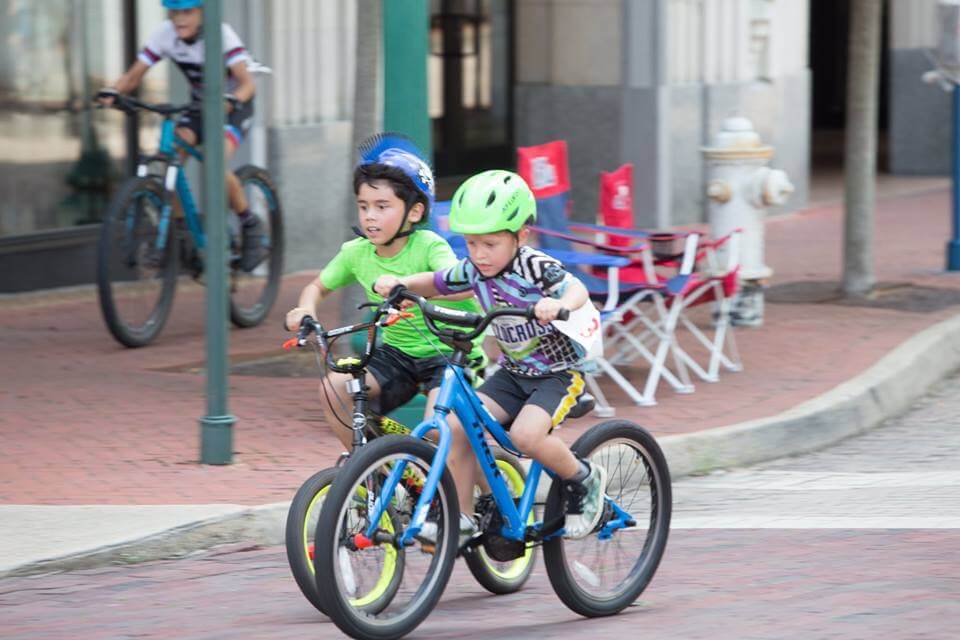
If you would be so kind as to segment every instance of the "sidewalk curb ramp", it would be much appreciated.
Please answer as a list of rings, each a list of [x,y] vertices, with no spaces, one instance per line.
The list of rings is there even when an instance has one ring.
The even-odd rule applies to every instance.
[[[717,469],[745,465],[816,450],[878,426],[888,419],[905,411],[934,384],[960,368],[960,316],[955,316],[930,327],[906,340],[863,373],[825,393],[777,415],[694,433],[660,438],[674,478],[705,473]],[[78,553],[29,562],[12,568],[0,569],[0,578],[181,557],[222,544],[283,545],[285,520],[289,503],[275,503],[251,508],[237,507],[237,511],[211,518],[201,518],[149,536],[101,546]],[[540,490],[546,490],[550,484],[543,483]],[[825,357],[841,357],[840,353]]]

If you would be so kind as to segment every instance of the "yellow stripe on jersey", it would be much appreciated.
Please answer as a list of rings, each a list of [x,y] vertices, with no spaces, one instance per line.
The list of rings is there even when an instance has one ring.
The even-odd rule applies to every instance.
[[[552,417],[552,426],[556,427],[561,424],[571,410],[576,404],[579,397],[583,392],[585,383],[581,374],[576,371],[568,371],[571,375],[571,383],[567,388],[567,392]]]

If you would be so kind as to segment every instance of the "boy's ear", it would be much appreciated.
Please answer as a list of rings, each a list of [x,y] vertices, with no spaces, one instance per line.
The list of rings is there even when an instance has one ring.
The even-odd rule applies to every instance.
[[[412,206],[408,214],[407,220],[414,224],[418,223],[422,220],[425,208],[422,202],[418,202]]]
[[[525,224],[517,233],[518,242],[521,244],[526,244],[527,240],[528,240],[531,233],[529,228]]]

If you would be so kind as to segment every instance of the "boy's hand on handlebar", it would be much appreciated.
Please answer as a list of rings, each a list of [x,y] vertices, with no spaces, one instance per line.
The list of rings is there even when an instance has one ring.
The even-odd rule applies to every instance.
[[[95,97],[98,103],[104,107],[111,107],[119,94],[116,89],[106,87],[99,90]]]
[[[381,275],[376,281],[373,286],[374,291],[385,299],[389,297],[393,289],[397,286],[402,285],[400,279],[395,276],[389,275]]]
[[[372,287],[374,291],[385,299],[389,299],[395,288],[404,286],[400,279],[391,275],[385,275],[379,277]],[[401,310],[410,308],[416,304],[412,301],[404,299],[399,302],[396,306]]]
[[[300,327],[301,322],[304,317],[313,314],[310,310],[300,307],[296,307],[287,312],[285,322],[285,326],[288,331],[297,331]]]
[[[552,298],[544,297],[537,302],[534,309],[537,319],[542,324],[547,324],[556,319],[558,315],[564,308],[562,304],[557,300]]]

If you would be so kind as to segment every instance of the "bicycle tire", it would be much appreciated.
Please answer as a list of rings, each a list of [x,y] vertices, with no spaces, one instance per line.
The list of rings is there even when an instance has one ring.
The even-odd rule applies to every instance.
[[[611,420],[596,425],[578,438],[571,448],[578,457],[588,458],[606,443],[619,442],[636,446],[635,453],[640,457],[649,479],[648,484],[650,488],[649,519],[637,520],[637,530],[649,520],[649,531],[640,554],[621,587],[603,597],[591,593],[578,583],[567,561],[567,545],[582,542],[556,537],[545,542],[543,551],[548,577],[555,592],[568,608],[585,617],[596,617],[616,614],[634,602],[648,585],[655,573],[664,553],[669,532],[672,503],[670,475],[665,457],[653,436],[641,427],[629,421]],[[563,515],[562,497],[559,482],[554,482],[548,494],[544,520],[548,522]],[[644,477],[626,476],[621,475],[620,492],[632,481],[642,488]],[[608,489],[614,484],[615,470],[608,468]],[[619,465],[623,459],[623,453],[619,453],[614,461]],[[623,530],[613,534],[625,536],[634,535]],[[583,540],[599,539],[595,532]]]
[[[242,186],[252,185],[261,189],[268,210],[265,223],[270,235],[269,254],[257,269],[255,273],[265,265],[266,276],[262,277],[244,273],[236,265],[232,270],[232,276],[230,302],[230,318],[232,323],[239,328],[249,328],[261,324],[272,308],[277,296],[283,268],[284,248],[284,233],[282,207],[278,192],[269,173],[265,169],[251,165],[243,165],[235,173]],[[250,304],[241,301],[238,292],[247,285],[244,280],[248,278],[258,277],[263,280],[260,292]]]
[[[308,520],[312,512],[316,518],[320,512],[315,510],[318,501],[325,498],[340,469],[335,467],[319,471],[302,484],[291,503],[286,523],[285,536],[286,553],[291,571],[298,586],[308,601],[320,612],[326,614],[326,609],[317,592],[315,570],[312,557],[313,537],[309,536],[310,528]],[[370,602],[364,606],[372,611],[377,611],[388,605],[399,582],[398,575],[387,577],[379,593],[369,594]],[[394,569],[402,574],[402,559]]]
[[[465,552],[462,556],[472,575],[481,586],[494,595],[503,595],[518,592],[529,580],[535,565],[537,552],[535,547],[529,546],[523,556],[507,563],[494,561],[481,546]],[[517,457],[499,447],[492,447],[493,454],[502,473],[516,496],[521,495],[526,481],[526,471]],[[535,518],[531,512],[531,525]]]
[[[459,512],[455,487],[449,470],[445,469],[437,486],[435,499],[439,500],[438,529],[433,552],[418,554],[419,558],[429,557],[428,576],[422,579],[411,576],[411,608],[397,613],[394,601],[382,620],[375,614],[353,607],[341,584],[346,582],[342,569],[342,553],[348,546],[341,546],[341,525],[350,507],[355,488],[367,477],[374,477],[384,465],[390,466],[389,459],[404,460],[422,470],[430,469],[436,450],[433,445],[425,441],[407,436],[388,435],[376,439],[356,451],[341,470],[324,503],[318,523],[315,544],[315,563],[318,594],[333,622],[348,636],[370,640],[390,640],[404,636],[421,624],[434,608],[447,584],[455,562],[457,549]],[[410,570],[410,558],[405,561],[405,573]],[[342,539],[348,542],[352,536]]]
[[[163,186],[156,178],[136,177],[126,181],[111,200],[101,230],[98,245],[97,274],[98,295],[102,316],[112,336],[123,345],[131,348],[142,347],[153,341],[163,328],[172,306],[179,269],[179,246],[172,218],[168,227],[164,254],[150,258],[161,263],[158,273],[161,279],[159,293],[144,321],[138,325],[129,324],[120,309],[119,299],[137,288],[131,277],[141,273],[147,258],[145,253],[149,249],[139,245],[137,234],[144,224],[150,223],[149,216],[140,211],[134,211],[135,218],[132,222],[132,236],[129,221],[130,205],[135,204],[139,194],[148,197],[154,206],[161,209],[165,195]],[[115,237],[128,244],[121,248],[113,246]]]

